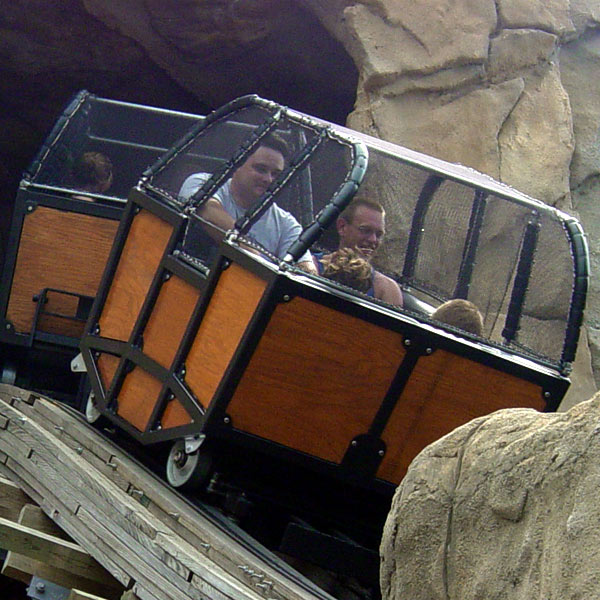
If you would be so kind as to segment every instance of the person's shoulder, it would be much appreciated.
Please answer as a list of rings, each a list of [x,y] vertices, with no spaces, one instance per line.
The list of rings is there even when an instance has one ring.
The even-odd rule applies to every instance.
[[[390,277],[374,269],[373,282],[375,297],[395,305],[402,306],[403,303],[401,290],[397,282]]]
[[[181,186],[179,193],[179,196],[186,198],[188,198],[194,194],[208,179],[210,175],[209,173],[201,172],[190,174],[187,178],[186,178]]]
[[[206,182],[210,176],[210,174],[206,172],[198,172],[190,175],[185,179],[183,185],[190,185],[194,184],[198,185]]]
[[[287,225],[301,228],[299,223],[292,213],[280,207],[277,203],[273,203],[270,207],[269,210],[272,216],[276,222],[280,223],[284,223]]]

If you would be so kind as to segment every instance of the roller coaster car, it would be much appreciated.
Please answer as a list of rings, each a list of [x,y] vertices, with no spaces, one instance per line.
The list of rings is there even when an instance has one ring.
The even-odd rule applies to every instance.
[[[160,156],[198,120],[197,116],[104,99],[83,91],[76,95],[63,112],[21,181],[14,208],[2,274],[0,294],[0,341],[4,346],[3,381],[13,383],[18,376],[20,385],[49,391],[56,396],[60,389],[75,398],[78,380],[72,376],[69,363],[78,352],[78,345],[109,254],[128,193],[140,173]],[[113,164],[113,184],[108,190],[101,192],[82,191],[72,174],[72,166],[84,152],[99,152],[109,156]]]
[[[240,506],[265,503],[267,520],[285,514],[273,545],[286,554],[306,555],[332,570],[375,573],[377,543],[393,491],[419,450],[463,423],[504,407],[530,407],[542,411],[555,410],[568,387],[569,366],[574,357],[587,289],[588,265],[586,241],[576,220],[470,169],[442,161],[321,121],[253,96],[240,98],[209,116],[145,173],[131,193],[81,345],[93,392],[89,414],[107,418],[145,446],[171,444],[166,467],[168,481],[177,488],[198,484]],[[386,207],[389,232],[381,247],[378,268],[396,279],[404,293],[404,307],[392,306],[298,268],[294,263],[308,249],[334,250],[337,242],[330,227],[360,187],[359,195],[377,198]],[[202,233],[206,226],[197,210],[272,131],[277,131],[294,151],[284,171],[213,249]],[[294,214],[304,229],[282,260],[259,247],[252,237],[252,225],[273,201]],[[432,319],[430,310],[451,298],[468,298],[480,308],[485,328],[479,336]],[[178,195],[184,179],[196,171],[212,174],[190,199]],[[357,563],[349,547],[367,552]]]

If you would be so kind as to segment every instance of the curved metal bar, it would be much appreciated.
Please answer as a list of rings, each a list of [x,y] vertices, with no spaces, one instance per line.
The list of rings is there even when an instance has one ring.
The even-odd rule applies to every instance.
[[[23,174],[23,178],[29,181],[33,180],[38,174],[46,158],[75,114],[79,111],[81,105],[85,103],[89,98],[94,97],[86,90],[80,90],[75,96],[52,129],[36,156],[29,167]]]
[[[564,343],[561,358],[561,369],[567,370],[570,363],[574,361],[583,318],[590,273],[589,255],[587,241],[584,233],[579,222],[574,219],[567,219],[563,224],[570,242],[573,257],[574,273],[573,287]]]
[[[362,142],[352,142],[353,158],[353,166],[346,179],[338,189],[330,202],[319,214],[312,224],[305,228],[297,241],[292,244],[283,260],[286,263],[292,263],[299,259],[337,218],[350,202],[357,190],[365,175],[368,163],[368,149]]]

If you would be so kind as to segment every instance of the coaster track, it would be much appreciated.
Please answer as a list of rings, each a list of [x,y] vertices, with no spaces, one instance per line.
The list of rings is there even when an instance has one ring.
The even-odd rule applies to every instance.
[[[0,384],[0,473],[10,479],[35,501],[52,520],[102,565],[113,577],[143,600],[213,599],[218,600],[332,600],[331,596],[259,544],[230,521],[209,507],[194,504],[181,496],[113,442],[89,426],[77,412],[53,400],[8,384]]]

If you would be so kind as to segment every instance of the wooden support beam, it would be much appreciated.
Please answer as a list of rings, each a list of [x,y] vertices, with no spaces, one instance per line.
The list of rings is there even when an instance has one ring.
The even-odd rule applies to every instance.
[[[91,594],[78,590],[73,589],[70,593],[66,600],[105,600],[105,598]]]
[[[3,575],[28,583],[33,575],[53,582],[63,587],[76,589],[86,593],[100,594],[111,599],[117,599],[123,590],[122,586],[98,563],[77,545],[66,539],[68,536],[50,519],[43,512],[38,506],[29,504],[22,507],[18,525],[29,528],[53,538],[55,542],[66,541],[73,546],[79,549],[81,553],[77,555],[80,560],[64,564],[37,559],[10,548],[2,569]],[[23,530],[19,530],[18,535],[22,535]],[[4,544],[0,542],[0,548]]]
[[[0,517],[12,520],[17,520],[22,507],[31,501],[27,495],[16,485],[11,481],[3,477],[0,477]]]

